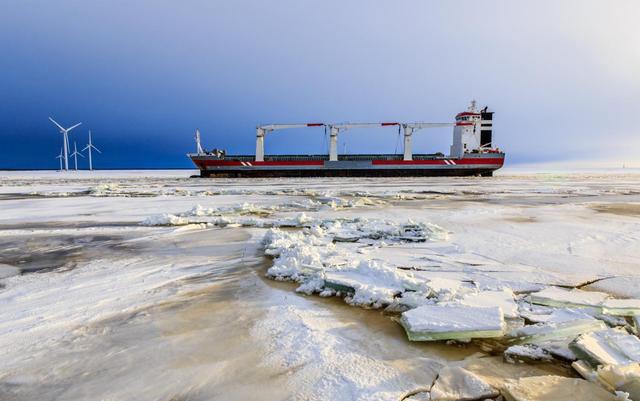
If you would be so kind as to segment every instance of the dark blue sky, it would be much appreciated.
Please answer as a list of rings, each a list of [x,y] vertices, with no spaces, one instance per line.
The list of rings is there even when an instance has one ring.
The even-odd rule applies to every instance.
[[[259,123],[323,121],[448,121],[473,98],[495,110],[495,138],[512,163],[566,160],[640,162],[640,143],[636,119],[640,112],[640,2],[634,1],[411,1],[261,1],[257,0],[209,1],[52,1],[0,0],[0,168],[55,168],[62,138],[46,117],[52,116],[64,125],[84,122],[70,137],[85,145],[88,128],[104,154],[96,156],[97,167],[190,167],[184,153],[193,149],[193,130],[200,128],[205,146],[226,148],[230,153],[254,153],[255,125]],[[266,153],[318,153],[327,150],[322,130],[279,132],[267,138]],[[341,136],[349,152],[394,152],[398,135],[393,128],[382,130],[352,130]],[[415,140],[415,151],[448,151],[452,133],[445,129],[419,132]]]

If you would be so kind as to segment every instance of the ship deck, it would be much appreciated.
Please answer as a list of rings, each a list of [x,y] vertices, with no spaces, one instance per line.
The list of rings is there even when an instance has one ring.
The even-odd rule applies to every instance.
[[[305,155],[303,154],[285,154],[281,155],[264,155],[264,161],[329,161],[329,155],[325,154]],[[338,155],[338,161],[361,161],[384,160],[403,160],[403,154],[347,154],[345,155]],[[446,157],[443,153],[434,153],[432,154],[413,154],[413,160],[423,160],[442,159]],[[251,162],[255,160],[255,155],[226,155],[219,160],[233,160]],[[191,157],[195,156],[216,157],[210,154],[200,155],[192,154]]]

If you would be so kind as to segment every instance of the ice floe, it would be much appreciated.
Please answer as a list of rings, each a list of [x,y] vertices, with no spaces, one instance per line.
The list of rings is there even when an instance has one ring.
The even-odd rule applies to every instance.
[[[465,341],[474,338],[492,338],[504,336],[505,324],[500,307],[474,307],[425,305],[402,313],[400,324],[404,327],[409,339],[414,341],[460,340]]]

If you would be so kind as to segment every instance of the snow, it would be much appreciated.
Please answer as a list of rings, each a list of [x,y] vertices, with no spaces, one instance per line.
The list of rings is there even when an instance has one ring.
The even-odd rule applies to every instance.
[[[172,214],[168,214],[164,213],[166,214],[150,216],[140,224],[150,226],[173,226],[184,225],[189,224],[189,220],[183,217],[177,216]]]
[[[446,367],[439,371],[438,376],[430,392],[432,401],[447,401],[474,400],[497,397],[500,393],[474,374],[461,367]]]
[[[296,391],[291,397],[315,400],[341,400],[346,399],[369,400],[399,399],[410,389],[422,386],[426,383],[430,383],[435,379],[437,370],[442,366],[440,362],[426,358],[419,358],[416,368],[421,371],[421,381],[409,375],[399,374],[397,365],[385,363],[385,358],[393,358],[399,365],[409,363],[399,354],[382,357],[371,351],[364,353],[360,348],[360,340],[339,335],[352,324],[335,318],[329,310],[317,309],[309,309],[308,303],[293,299],[290,305],[280,305],[269,308],[266,318],[252,328],[252,334],[258,338],[270,339],[267,343],[267,355],[263,363],[264,367],[276,367],[290,373]],[[379,340],[373,337],[366,340],[376,344]]]
[[[518,306],[515,301],[513,292],[509,289],[506,288],[499,291],[483,291],[476,293],[466,294],[459,302],[462,305],[477,307],[484,307],[499,306],[504,314],[505,317],[510,318],[516,318],[519,316],[518,311]]]
[[[166,258],[162,252],[152,255],[120,254],[113,257],[107,253],[101,258],[83,262],[82,267],[63,272],[28,274],[10,277],[2,281],[5,287],[0,293],[0,303],[3,307],[3,318],[0,322],[0,354],[6,362],[11,363],[25,355],[42,351],[62,338],[73,337],[77,330],[119,315],[134,315],[146,307],[160,302],[168,296],[178,296],[183,292],[173,286],[176,281],[194,279],[206,273],[216,259],[190,254],[189,245],[182,247],[182,258]],[[183,240],[198,244],[191,231],[164,229],[124,241],[122,245],[147,244],[151,242],[161,244],[170,241],[173,245]],[[101,229],[103,235],[109,232]]]

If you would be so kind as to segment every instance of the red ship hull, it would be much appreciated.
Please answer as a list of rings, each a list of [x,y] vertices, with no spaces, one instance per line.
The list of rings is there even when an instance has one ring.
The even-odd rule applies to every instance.
[[[255,161],[252,156],[228,156],[221,158],[211,155],[188,155],[200,170],[202,177],[396,177],[419,176],[491,176],[494,171],[502,167],[504,162],[504,153],[470,153],[461,158],[451,158],[429,155],[414,155],[414,160],[403,160],[397,155],[354,155],[342,156],[338,161],[329,161],[324,155],[312,156],[282,155],[274,156],[266,156],[264,161]]]

